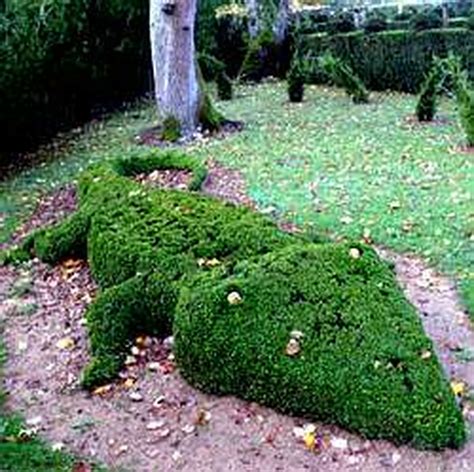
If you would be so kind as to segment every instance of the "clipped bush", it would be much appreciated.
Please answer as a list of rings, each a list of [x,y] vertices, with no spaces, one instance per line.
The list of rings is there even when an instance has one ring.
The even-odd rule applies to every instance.
[[[252,40],[249,44],[247,52],[239,75],[242,79],[259,83],[263,78],[274,75],[276,63],[276,48],[272,32],[270,30],[266,30],[259,35],[256,39]]]
[[[302,102],[304,94],[304,88],[305,78],[304,69],[302,65],[296,60],[294,60],[287,75],[287,86],[288,94],[290,102],[296,102],[294,103]]]
[[[232,393],[284,411],[338,424],[366,435],[433,448],[458,447],[465,438],[462,416],[416,313],[397,285],[392,271],[370,248],[357,244],[312,244],[305,238],[281,232],[273,222],[254,212],[193,193],[149,189],[127,177],[163,167],[199,169],[202,164],[183,154],[154,152],[148,156],[113,161],[111,166],[97,166],[82,175],[79,184],[79,210],[65,223],[32,235],[22,249],[54,262],[72,252],[86,254],[93,274],[101,290],[86,314],[92,358],[83,375],[84,386],[91,389],[115,378],[136,335],[166,336],[172,331],[176,340],[176,356],[183,374],[196,386],[218,394]]]
[[[373,250],[363,246],[329,244],[288,247],[262,257],[256,263],[240,263],[229,275],[222,270],[198,276],[182,291],[174,320],[175,353],[182,374],[193,385],[213,394],[234,395],[269,406],[283,412],[325,422],[337,424],[371,438],[385,438],[396,442],[431,448],[460,447],[466,436],[462,415],[435,355],[432,343],[423,332],[421,322],[397,285],[392,271],[377,256]]]
[[[456,93],[461,124],[464,130],[466,137],[467,145],[474,148],[474,89],[468,82],[466,74],[463,74],[458,80]]]
[[[474,12],[468,17],[467,22],[467,28],[472,31],[474,31]]]
[[[440,93],[445,74],[443,62],[436,60],[425,81],[422,86],[421,92],[419,96],[416,108],[416,116],[420,122],[432,121],[436,113],[438,97]]]
[[[223,265],[232,264],[239,260],[265,253],[291,243],[296,243],[301,239],[281,232],[270,220],[247,209],[233,206],[208,197],[183,192],[149,189],[125,176],[148,172],[153,168],[188,168],[202,173],[202,166],[197,160],[175,153],[153,153],[148,157],[115,161],[112,167],[100,166],[89,171],[81,177],[79,185],[80,209],[65,222],[50,229],[38,231],[28,242],[26,247],[17,248],[17,253],[23,254],[27,250],[48,262],[54,263],[71,254],[86,254],[94,277],[102,290],[95,304],[90,307],[87,315],[89,335],[91,339],[92,360],[84,375],[85,385],[90,388],[111,380],[118,372],[125,358],[130,343],[137,334],[153,324],[153,333],[157,335],[167,330],[172,320],[174,294],[183,277],[188,277],[206,267],[206,260]],[[15,254],[11,254],[10,260],[15,260]],[[195,187],[195,180],[189,185]]]
[[[337,14],[330,19],[329,24],[329,32],[332,34],[347,33],[356,30],[356,26],[354,20],[354,16],[352,12],[344,12]]]
[[[369,100],[369,94],[363,83],[350,67],[340,59],[335,57],[328,53],[318,59],[321,67],[328,75],[334,84],[343,88],[346,90],[347,95],[351,97],[354,103],[367,103]]]
[[[435,29],[443,27],[443,21],[439,11],[435,9],[429,8],[418,13],[412,18],[411,23],[412,28],[416,31],[421,31]]]
[[[419,93],[421,86],[430,70],[434,57],[446,58],[451,51],[459,56],[468,72],[470,80],[474,80],[474,31],[462,29],[440,29],[416,33],[412,31],[389,31],[368,35],[361,32],[350,33],[343,35],[328,36],[322,35],[302,35],[298,54],[302,57],[311,56],[316,63],[318,58],[327,51],[345,61],[362,80],[369,90],[394,90],[411,93]],[[313,83],[319,83],[326,78],[319,73],[314,76],[308,75],[308,80]]]
[[[364,29],[366,33],[377,33],[388,29],[388,24],[387,19],[385,15],[374,13],[376,14],[369,15],[364,25]]]
[[[0,143],[0,165],[9,163],[20,151],[34,146],[57,132],[89,119],[98,110],[119,105],[148,90],[149,86],[150,55],[148,38],[143,33],[143,28],[148,20],[148,3],[144,0],[106,0],[98,2],[94,0],[69,0],[31,1],[11,0],[4,13],[0,13],[0,127],[2,131],[2,139]]]

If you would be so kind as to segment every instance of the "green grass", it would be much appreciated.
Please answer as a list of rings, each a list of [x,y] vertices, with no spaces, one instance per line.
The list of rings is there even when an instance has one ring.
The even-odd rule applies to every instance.
[[[244,172],[251,195],[262,209],[273,210],[274,214],[326,232],[335,237],[360,237],[365,231],[376,242],[401,252],[414,252],[447,273],[456,276],[463,285],[466,302],[474,312],[473,243],[474,223],[472,211],[473,157],[455,150],[465,136],[459,125],[454,102],[443,101],[440,105],[440,115],[448,121],[442,125],[407,126],[405,119],[414,113],[417,97],[397,94],[372,94],[371,104],[354,106],[341,90],[308,87],[304,104],[288,104],[285,84],[267,84],[254,88],[238,88],[236,101],[217,103],[228,118],[243,120],[247,124],[243,133],[191,147],[199,157],[217,159]],[[137,149],[134,138],[139,131],[155,123],[154,108],[145,104],[94,125],[81,134],[77,133],[57,150],[46,149],[41,152],[50,161],[0,185],[0,213],[4,219],[0,234],[0,241],[6,241],[20,221],[31,212],[40,194],[75,178],[79,172],[91,163],[125,155]]]

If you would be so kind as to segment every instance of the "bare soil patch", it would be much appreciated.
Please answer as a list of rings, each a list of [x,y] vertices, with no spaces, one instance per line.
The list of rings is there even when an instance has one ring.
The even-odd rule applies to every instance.
[[[334,426],[314,423],[317,433],[316,450],[309,451],[293,430],[308,421],[278,414],[269,409],[231,397],[219,398],[201,393],[184,382],[175,366],[170,340],[140,339],[119,379],[113,384],[92,395],[79,389],[78,380],[81,370],[88,358],[84,316],[86,307],[94,298],[96,287],[85,262],[70,260],[52,268],[35,259],[27,268],[0,267],[0,317],[6,321],[4,337],[9,355],[4,374],[4,386],[8,394],[7,407],[22,413],[30,426],[38,429],[38,434],[66,450],[101,460],[111,467],[123,467],[135,472],[168,471],[348,471],[471,471],[474,460],[474,443],[473,439],[460,451],[429,452],[396,446],[385,441],[369,441]],[[471,357],[474,346],[474,335],[468,318],[459,303],[454,283],[424,264],[420,259],[380,249],[381,256],[394,261],[398,278],[411,302],[417,307],[426,330],[433,340],[447,374],[452,380],[463,384],[465,389],[474,384],[474,363]],[[253,206],[245,191],[245,183],[239,173],[211,162],[209,176],[203,188],[204,192],[237,203]],[[18,239],[32,228],[53,222],[76,207],[70,189],[64,189],[40,204],[32,219],[18,234]],[[178,171],[161,171],[153,177],[141,176],[143,182],[181,188],[188,177]],[[470,403],[462,400],[466,420],[473,426],[474,416]]]

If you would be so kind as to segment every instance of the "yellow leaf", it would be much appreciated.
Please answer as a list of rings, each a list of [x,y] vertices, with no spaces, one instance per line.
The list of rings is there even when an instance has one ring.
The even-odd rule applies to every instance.
[[[450,383],[453,393],[457,396],[461,396],[464,394],[465,390],[465,385],[463,382],[453,381]]]
[[[96,395],[102,395],[110,391],[112,387],[110,386],[112,385],[103,385],[105,386],[101,386],[93,390],[93,394]]]
[[[124,381],[123,386],[128,389],[133,387],[135,383],[134,379],[130,378],[128,378]]]
[[[70,349],[74,347],[74,343],[75,344],[73,339],[69,337],[65,337],[65,338],[60,339],[56,344],[57,347],[61,349]]]
[[[303,438],[305,445],[309,450],[313,451],[315,448],[316,442],[315,433],[313,432],[306,432]]]

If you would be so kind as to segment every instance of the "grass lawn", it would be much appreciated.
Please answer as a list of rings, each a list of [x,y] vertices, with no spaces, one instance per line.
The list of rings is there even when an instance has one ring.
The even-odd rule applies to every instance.
[[[466,302],[474,312],[474,213],[473,208],[474,156],[456,150],[463,138],[453,103],[443,101],[440,112],[441,123],[419,126],[408,121],[415,107],[416,97],[397,94],[372,94],[372,104],[356,106],[339,90],[316,87],[308,88],[304,104],[288,104],[284,84],[266,84],[262,86],[239,88],[237,100],[218,104],[228,117],[245,121],[245,131],[225,139],[191,146],[193,152],[205,158],[211,157],[242,170],[247,178],[250,193],[262,210],[338,237],[360,237],[365,234],[378,243],[400,251],[414,252],[461,281]],[[40,194],[74,178],[91,163],[123,155],[138,148],[133,139],[141,129],[155,123],[154,106],[144,104],[88,127],[83,133],[75,133],[55,148],[42,151],[44,161],[40,166],[0,184],[0,241],[6,241],[15,227],[33,208]]]

